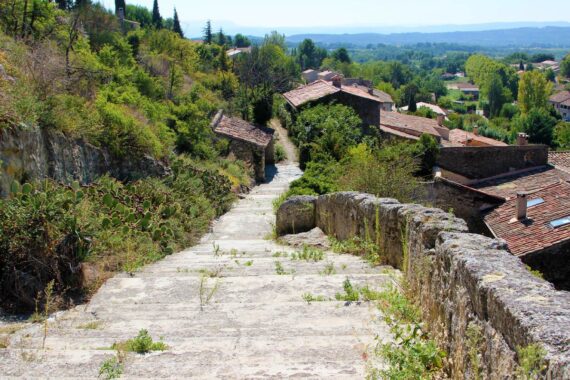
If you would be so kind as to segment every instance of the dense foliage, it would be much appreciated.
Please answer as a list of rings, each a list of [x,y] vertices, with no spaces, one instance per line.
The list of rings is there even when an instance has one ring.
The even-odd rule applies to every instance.
[[[33,310],[37,302],[36,298],[50,281],[54,280],[54,287],[61,303],[67,302],[69,297],[81,296],[95,289],[110,273],[121,270],[131,272],[193,243],[207,230],[211,219],[227,210],[233,200],[232,183],[222,171],[240,173],[242,169],[227,161],[216,163],[201,162],[180,157],[172,163],[173,175],[163,179],[147,179],[125,184],[105,176],[88,187],[81,187],[76,183],[72,186],[63,186],[48,180],[32,184],[14,185],[11,197],[0,201],[0,254],[1,302],[7,309],[21,311]],[[87,269],[98,273],[97,278],[90,281],[85,276]]]
[[[286,52],[279,34],[269,35],[261,46],[235,60],[228,57],[225,50],[236,44],[221,31],[211,34],[211,40],[204,44],[184,39],[177,12],[172,19],[164,18],[156,0],[152,10],[116,1],[116,7],[126,9],[126,19],[140,23],[140,28],[130,23],[121,24],[114,13],[91,1],[61,2],[11,0],[0,4],[0,128],[35,126],[57,130],[108,150],[114,156],[135,160],[143,154],[170,163],[173,174],[166,178],[124,183],[105,177],[88,187],[66,186],[48,181],[14,186],[14,192],[8,199],[0,200],[0,305],[11,310],[31,311],[44,300],[38,296],[51,280],[62,305],[72,297],[91,293],[110,273],[120,270],[132,271],[194,242],[207,228],[212,218],[225,211],[233,198],[233,191],[250,184],[249,172],[241,162],[220,159],[226,154],[227,144],[217,140],[209,126],[211,118],[220,107],[264,124],[271,115],[273,92],[289,89],[299,77],[299,67]],[[235,36],[240,46],[251,44],[244,36]]]
[[[393,197],[405,202],[420,198],[420,177],[430,172],[438,152],[437,142],[426,134],[416,143],[383,141],[369,130],[363,129],[361,121],[352,108],[337,104],[317,106],[304,110],[295,117],[295,121],[289,121],[289,130],[293,139],[300,148],[301,162],[305,169],[304,175],[292,183],[288,192],[278,202],[292,195],[314,195],[346,190],[366,192],[383,197]],[[292,120],[292,115],[286,116],[281,109],[279,118]]]

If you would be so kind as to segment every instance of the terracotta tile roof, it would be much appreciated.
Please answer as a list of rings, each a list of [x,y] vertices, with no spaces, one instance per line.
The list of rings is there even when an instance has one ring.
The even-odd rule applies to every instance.
[[[384,132],[395,136],[402,137],[408,139],[414,140],[418,140],[421,138],[418,136],[414,135],[400,131],[399,130],[384,126],[380,125],[380,130]]]
[[[391,96],[387,93],[380,90],[374,89],[373,92],[375,96],[379,98],[381,102],[386,103],[394,103],[394,102]]]
[[[454,129],[449,131],[449,140],[452,144],[461,146],[465,146],[469,145],[468,141],[475,141],[476,143],[472,145],[483,146],[508,146],[508,144],[494,139],[474,134],[474,133],[466,131],[459,129]]]
[[[396,112],[391,112],[381,111],[380,126],[391,129],[395,129],[401,132],[419,137],[424,133],[432,135],[438,138],[442,138],[440,134],[435,128],[439,127],[437,120],[421,117],[403,114]]]
[[[380,100],[380,102],[385,103],[394,103],[394,101],[390,95],[390,94],[384,92],[373,88],[372,90],[372,94]],[[356,87],[368,94],[369,89],[370,88],[362,85],[357,84],[351,86]]]
[[[550,166],[543,166],[509,175],[502,176],[473,183],[469,186],[486,193],[508,199],[516,198],[517,192],[532,192],[562,182],[566,182],[570,181],[570,174],[554,168]]]
[[[570,99],[570,91],[563,91],[553,95],[549,97],[550,102],[556,103],[560,103],[565,102],[565,101]]]
[[[356,86],[341,86],[341,88],[336,87],[330,82],[322,80],[318,80],[311,83],[300,87],[284,94],[283,95],[289,103],[295,107],[298,107],[309,102],[313,101],[341,92],[367,99],[380,103],[382,102],[379,98],[373,95],[369,94],[367,90],[363,90]]]
[[[570,239],[570,225],[554,228],[549,225],[552,221],[570,216],[570,184],[562,182],[541,189],[528,196],[527,200],[542,198],[544,203],[527,208],[527,219],[523,221],[515,220],[517,199],[515,197],[487,214],[484,218],[485,222],[497,237],[504,239],[508,244],[509,249],[514,255],[521,256],[544,249]]]
[[[263,148],[267,147],[273,138],[273,130],[266,128],[253,125],[239,118],[228,117],[224,115],[219,120],[214,128],[214,132],[219,135],[229,138],[250,143]]]
[[[342,86],[341,89],[342,92],[370,100],[380,103],[382,102],[378,97],[368,92],[368,89],[364,89],[359,86]]]
[[[339,88],[333,86],[325,81],[321,80],[316,81],[311,83],[300,87],[284,94],[283,95],[289,103],[295,107],[298,107],[306,103],[317,100],[330,95],[340,92]]]
[[[570,173],[570,151],[559,151],[561,152],[549,151],[549,163],[557,168],[566,172]]]

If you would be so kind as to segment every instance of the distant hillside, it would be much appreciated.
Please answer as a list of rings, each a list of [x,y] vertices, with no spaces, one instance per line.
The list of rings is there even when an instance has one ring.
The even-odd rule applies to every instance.
[[[570,47],[570,27],[555,27],[533,28],[523,28],[481,31],[468,31],[437,33],[407,33],[385,34],[370,33],[354,34],[301,34],[289,36],[286,40],[290,43],[299,43],[307,37],[320,44],[339,44],[363,46],[371,44],[404,45],[422,43],[451,43],[465,45],[491,46],[496,47],[500,46],[535,47]]]

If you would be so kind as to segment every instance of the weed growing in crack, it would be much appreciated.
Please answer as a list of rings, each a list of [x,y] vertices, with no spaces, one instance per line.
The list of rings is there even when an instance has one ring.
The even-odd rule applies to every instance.
[[[532,380],[544,378],[544,373],[547,367],[545,359],[546,351],[538,344],[531,344],[525,347],[518,346],[516,350],[519,364],[516,370],[516,378],[524,380]]]
[[[134,352],[140,354],[145,354],[154,351],[163,351],[168,348],[166,344],[161,340],[157,342],[154,341],[146,329],[141,329],[136,337],[128,340],[124,342],[114,343],[112,348],[120,352]]]
[[[331,275],[336,274],[336,272],[335,267],[333,262],[328,262],[325,266],[323,270],[319,272],[322,275],[327,276]]]
[[[281,275],[292,275],[294,276],[296,272],[293,269],[289,271],[285,270],[285,269],[280,261],[276,261],[275,264],[275,268],[276,274]]]
[[[97,330],[101,328],[103,324],[103,322],[101,321],[92,321],[78,326],[77,329],[88,330]]]
[[[204,306],[208,305],[219,288],[219,284],[220,282],[218,277],[212,287],[208,287],[208,279],[212,277],[204,274],[203,274],[200,279],[199,289],[200,305],[201,310],[203,311]]]
[[[327,301],[327,298],[323,296],[319,295],[316,296],[311,294],[312,293],[307,292],[302,295],[303,300],[310,304],[313,302],[323,302]]]
[[[214,256],[220,256],[222,253],[219,245],[214,242],[212,244],[213,246]]]
[[[295,253],[291,254],[291,260],[300,260],[317,262],[323,260],[326,254],[322,250],[312,247],[305,245],[302,251]]]
[[[383,358],[387,368],[380,369],[372,368],[368,375],[368,379],[407,379],[420,380],[437,377],[437,373],[441,371],[446,353],[438,347],[435,341],[431,340],[422,327],[420,310],[409,301],[406,296],[393,286],[378,292],[374,292],[373,296],[378,302],[378,307],[383,313],[392,334],[395,338],[393,342],[383,343],[379,339],[374,352]]]
[[[473,380],[478,380],[482,379],[482,369],[480,363],[480,357],[479,353],[483,342],[482,328],[478,325],[471,321],[468,325],[466,332],[468,352],[468,355],[471,366]]]
[[[347,277],[343,283],[343,287],[344,293],[337,293],[335,296],[336,300],[341,301],[352,302],[356,302],[360,300],[360,295],[357,289],[352,285],[351,281],[350,281]]]
[[[102,364],[99,370],[99,378],[106,380],[118,379],[123,373],[124,367],[123,369],[123,364],[118,357],[114,356],[113,357],[106,359]]]

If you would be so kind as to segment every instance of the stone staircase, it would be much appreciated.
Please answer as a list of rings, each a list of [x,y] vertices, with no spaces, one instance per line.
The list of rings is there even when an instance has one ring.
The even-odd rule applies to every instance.
[[[168,346],[168,350],[144,355],[129,353],[125,361],[122,378],[216,378],[233,379],[300,378],[351,379],[364,378],[369,364],[378,366],[372,353],[377,339],[390,340],[389,330],[373,303],[347,303],[334,300],[335,294],[343,291],[343,283],[348,277],[354,285],[368,285],[375,290],[392,281],[391,276],[354,256],[327,253],[324,260],[316,262],[293,260],[282,253],[294,253],[294,248],[281,246],[269,239],[275,217],[272,210],[272,202],[302,173],[296,165],[277,165],[277,172],[270,182],[257,187],[214,224],[212,231],[196,246],[149,266],[133,275],[122,274],[108,280],[89,303],[50,317],[46,342],[42,325],[32,325],[12,335],[7,349],[0,349],[0,378],[97,378],[102,363],[117,354],[109,348],[115,343],[135,337],[140,329],[147,329],[155,340],[162,339]],[[325,302],[306,302],[302,296],[308,293],[326,298]],[[325,268],[333,267],[334,273],[325,273]]]

